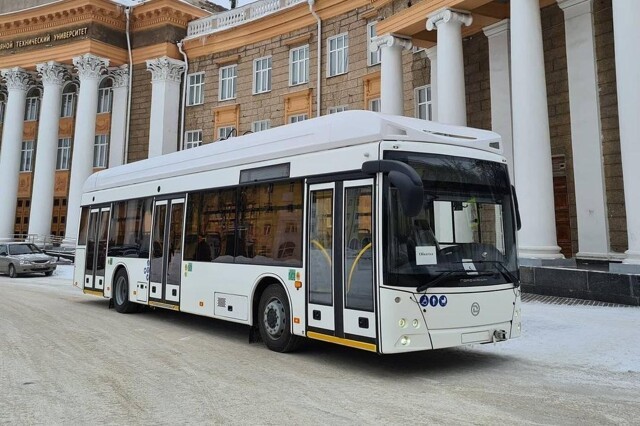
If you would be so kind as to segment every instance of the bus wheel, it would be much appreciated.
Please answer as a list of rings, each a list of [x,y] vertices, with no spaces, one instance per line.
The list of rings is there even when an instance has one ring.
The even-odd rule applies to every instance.
[[[127,313],[140,312],[142,305],[129,301],[128,279],[126,271],[122,268],[115,276],[113,290],[113,300],[116,311],[120,313]]]
[[[262,295],[260,300],[258,314],[259,328],[262,339],[270,350],[278,352],[290,352],[295,350],[301,342],[300,337],[293,335],[291,331],[291,313],[287,296],[283,288],[277,284],[273,284],[266,288]]]

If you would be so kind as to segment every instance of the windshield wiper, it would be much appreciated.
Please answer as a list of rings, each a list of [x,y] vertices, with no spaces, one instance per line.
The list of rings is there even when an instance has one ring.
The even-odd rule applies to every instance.
[[[478,263],[488,263],[493,264],[496,268],[503,276],[507,280],[514,284],[516,288],[520,286],[520,282],[518,278],[505,266],[503,262],[497,261],[489,261],[479,260],[473,262]]]
[[[429,288],[434,287],[438,284],[444,281],[449,279],[453,279],[470,278],[480,276],[490,276],[495,274],[487,271],[473,271],[451,270],[443,271],[440,275],[431,281],[423,284],[417,287],[416,292],[421,292]]]

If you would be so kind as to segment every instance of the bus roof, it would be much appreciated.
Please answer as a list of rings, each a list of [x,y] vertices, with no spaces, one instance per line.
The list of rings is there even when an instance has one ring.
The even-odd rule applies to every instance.
[[[341,112],[228,139],[190,149],[151,158],[104,170],[94,174],[87,179],[83,188],[85,193],[177,176],[259,162],[297,155],[386,140],[396,140],[426,142],[462,146],[502,154],[501,139],[498,134],[490,131],[443,124],[414,118],[382,114],[369,111],[358,110]]]

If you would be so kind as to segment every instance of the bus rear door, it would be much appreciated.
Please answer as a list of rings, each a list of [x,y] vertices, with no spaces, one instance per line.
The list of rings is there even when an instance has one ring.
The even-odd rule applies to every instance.
[[[307,272],[308,294],[307,328],[309,337],[373,351],[377,350],[374,280],[373,201],[373,179],[359,179],[309,185],[308,204]]]
[[[88,233],[87,238],[85,265],[85,270],[84,289],[90,291],[95,291],[101,293],[104,291],[104,283],[107,249],[108,234],[110,213],[110,207],[92,208],[90,212]]]

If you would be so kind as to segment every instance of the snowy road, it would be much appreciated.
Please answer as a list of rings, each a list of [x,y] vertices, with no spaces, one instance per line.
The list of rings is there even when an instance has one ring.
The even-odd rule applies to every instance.
[[[122,315],[107,309],[107,301],[84,295],[70,285],[67,268],[60,268],[56,277],[0,279],[0,424],[173,423],[296,424],[453,424],[640,424],[640,309],[550,305],[539,303],[523,303],[524,335],[519,339],[499,344],[394,356],[379,356],[342,347],[312,342],[298,354],[284,355],[268,351],[260,344],[248,344],[246,327],[159,309],[135,315]]]

